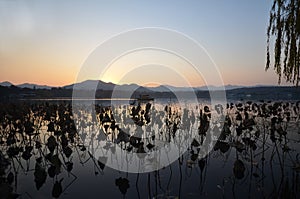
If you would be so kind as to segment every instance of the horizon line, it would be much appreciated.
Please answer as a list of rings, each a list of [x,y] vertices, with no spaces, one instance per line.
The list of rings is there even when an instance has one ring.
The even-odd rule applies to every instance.
[[[260,86],[264,87],[265,86],[284,87],[288,86],[291,87],[295,86],[296,87],[295,85],[286,85],[289,83],[283,84],[268,84],[260,83],[254,84],[248,85],[250,84],[235,84],[229,83],[222,85],[206,85],[190,86],[192,87],[186,86],[179,86],[167,84],[159,84],[156,86],[147,86],[147,82],[145,85],[141,85],[137,83],[129,82],[131,83],[122,83],[122,84],[111,82],[106,82],[101,80],[93,79],[88,79],[83,81],[77,82],[78,83],[82,83],[88,81],[99,81],[103,82],[107,84],[112,84],[121,86],[122,85],[132,85],[134,84],[142,87],[153,88],[159,87],[162,86],[168,86],[185,88],[189,88],[206,87],[214,87],[231,86],[250,87],[255,87]],[[5,80],[3,81],[1,81],[0,84],[5,83],[9,83],[15,86],[23,85],[25,84],[29,84],[38,86],[42,86],[54,88],[58,88],[63,87],[70,86],[77,83],[75,82],[63,85],[54,86],[54,85],[43,84],[32,82],[26,82],[17,84],[12,82],[13,81]]]

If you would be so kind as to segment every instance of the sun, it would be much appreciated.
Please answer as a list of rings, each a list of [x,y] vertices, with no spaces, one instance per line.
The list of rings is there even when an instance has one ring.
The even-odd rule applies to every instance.
[[[115,78],[111,75],[108,74],[100,78],[101,81],[108,83],[114,83],[115,84],[119,82],[115,80],[117,79]]]
[[[153,87],[151,88],[156,87],[157,87],[161,85],[158,83],[152,82],[148,82],[144,84],[141,86],[148,87]]]

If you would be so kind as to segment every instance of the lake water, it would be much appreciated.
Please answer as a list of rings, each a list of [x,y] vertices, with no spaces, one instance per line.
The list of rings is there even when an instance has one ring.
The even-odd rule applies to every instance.
[[[72,110],[71,102],[47,100],[48,101],[26,101],[11,103],[1,103],[0,110],[0,149],[0,198],[130,198],[271,198],[300,198],[300,135],[299,104],[286,102],[277,103],[251,102],[235,103],[222,108],[209,106],[206,102],[192,104],[186,103],[182,108],[177,102],[166,100],[130,105],[120,101],[112,106],[103,102],[97,102],[95,107],[82,103],[80,109]],[[150,160],[150,155],[158,151],[165,151],[177,143],[183,150],[182,154],[170,149],[170,156],[175,157],[174,161],[150,172],[132,173],[142,166]],[[137,153],[138,163],[129,168],[125,166],[131,163]],[[119,169],[109,167],[110,162]],[[208,154],[204,153],[210,149]]]

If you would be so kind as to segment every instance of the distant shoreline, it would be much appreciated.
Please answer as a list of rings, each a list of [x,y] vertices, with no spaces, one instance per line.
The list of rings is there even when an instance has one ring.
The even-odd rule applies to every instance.
[[[252,87],[250,88],[239,88],[225,91],[227,100],[229,101],[233,100],[234,101],[243,101],[253,100],[251,101],[269,100],[300,101],[300,87]],[[44,99],[59,100],[71,100],[73,95],[73,89],[34,89],[14,87],[6,87],[0,86],[0,101],[27,100],[46,100]],[[95,99],[100,100],[128,100],[130,95],[131,100],[142,94],[147,94],[155,99],[176,99],[176,95],[172,91],[166,92],[142,91],[138,90],[130,91],[119,91],[113,95],[113,90],[102,90],[98,89],[96,92],[92,93],[93,91],[82,90],[81,94],[78,98],[86,100],[85,96],[95,96]],[[212,91],[197,91],[192,92],[186,91],[176,91],[176,94],[183,96],[189,96],[187,95],[195,96],[200,99],[210,100],[210,94],[212,93],[225,92],[216,90]],[[127,98],[123,97],[127,96]]]

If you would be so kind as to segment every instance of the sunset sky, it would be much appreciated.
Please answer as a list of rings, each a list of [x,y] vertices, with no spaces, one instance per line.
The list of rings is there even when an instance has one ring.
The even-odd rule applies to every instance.
[[[103,42],[113,35],[136,28],[151,27],[158,27],[172,29],[183,33],[194,39],[204,47],[219,68],[225,84],[247,85],[266,84],[277,85],[277,77],[272,69],[265,73],[266,41],[266,32],[270,8],[272,0],[257,0],[247,1],[235,0],[219,1],[215,0],[209,1],[196,0],[192,1],[157,0],[149,1],[54,1],[32,1],[0,0],[0,82],[7,81],[18,84],[27,82],[55,86],[63,86],[74,82],[82,65],[92,51]],[[157,73],[159,65],[152,66],[151,70],[142,66],[134,71],[129,72],[121,81],[112,74],[104,80],[116,83],[128,83],[149,84],[157,82],[179,86],[185,84],[177,80],[176,75],[171,67],[175,67],[182,62],[173,57],[167,55],[160,58],[165,59],[172,59],[174,63]],[[137,58],[142,58],[143,54],[136,54],[118,60],[118,67],[125,67],[135,63]],[[192,86],[198,86],[203,85],[203,81],[194,77],[192,73],[185,73],[190,79]],[[143,66],[143,59],[138,63]],[[141,74],[148,74],[147,78]],[[151,76],[158,79],[151,80]]]

